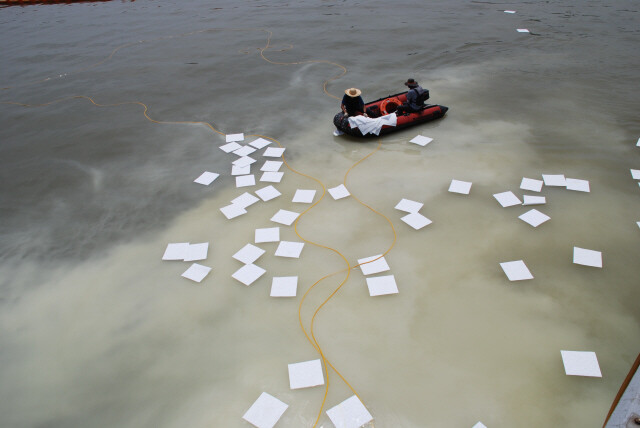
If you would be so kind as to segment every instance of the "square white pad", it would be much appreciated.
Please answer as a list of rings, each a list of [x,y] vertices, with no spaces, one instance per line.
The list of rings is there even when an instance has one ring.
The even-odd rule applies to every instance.
[[[290,389],[296,389],[312,387],[324,384],[324,379],[321,359],[314,360],[298,363],[288,364],[289,379],[290,385]]]

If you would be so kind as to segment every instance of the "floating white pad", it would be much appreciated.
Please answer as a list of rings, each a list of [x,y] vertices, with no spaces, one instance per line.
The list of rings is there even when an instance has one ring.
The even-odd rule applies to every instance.
[[[375,256],[368,257],[357,260],[364,275],[369,275],[387,271],[391,270],[385,259],[382,255],[377,255]]]
[[[566,178],[566,188],[569,190],[584,192],[590,192],[590,186],[589,181],[585,180]]]
[[[386,275],[388,276],[371,277],[367,277],[366,280],[369,291],[370,296],[376,296],[392,294],[397,294],[398,290],[394,275]]]
[[[328,191],[335,201],[336,200],[341,199],[350,196],[350,192],[348,190],[344,185],[345,184],[341,184],[341,185],[328,189]]]
[[[276,161],[266,160],[260,170],[264,172],[278,172],[281,167],[283,163],[282,161]]]
[[[602,268],[603,265],[602,260],[602,252],[576,247],[574,247],[573,263],[588,266]]]
[[[547,175],[543,174],[542,177],[543,177],[544,183],[546,186],[555,187],[566,187],[566,179],[564,175]]]
[[[270,182],[279,183],[282,179],[284,172],[264,172],[260,179],[261,182]]]
[[[259,138],[248,144],[258,149],[261,149],[272,143],[272,142],[263,138]]]
[[[196,183],[206,185],[210,185],[215,179],[219,177],[219,174],[207,171],[206,171],[193,181]]]
[[[288,371],[289,375],[290,389],[298,389],[312,387],[324,384],[324,379],[321,359],[314,360],[298,363],[288,364]]]
[[[244,135],[243,133],[240,133],[236,134],[227,134],[226,137],[226,141],[227,143],[232,142],[243,141],[244,139]]]
[[[517,281],[524,280],[533,279],[533,276],[525,264],[522,260],[517,260],[519,261],[514,261],[499,263],[506,275],[510,281]]]
[[[373,418],[366,408],[355,394],[346,400],[330,409],[326,413],[336,428],[359,428],[371,421]]]
[[[204,260],[207,258],[209,242],[204,242],[206,243],[190,244],[188,248],[185,256],[184,261],[195,261]]]
[[[281,195],[281,193],[271,185],[270,185],[255,191],[256,195],[262,199],[264,201],[268,201],[273,199]]]
[[[232,204],[227,206],[220,208],[220,211],[224,214],[227,219],[232,219],[239,216],[247,213],[247,211],[243,208],[239,206]]]
[[[522,179],[520,186],[521,189],[530,191],[539,192],[540,192],[543,186],[544,182],[541,180],[531,179],[526,177]]]
[[[469,194],[472,184],[471,182],[460,181],[453,179],[448,190],[449,192],[463,194]]]
[[[522,33],[529,33],[531,32],[527,29],[517,29],[517,32]]]
[[[272,281],[272,285],[270,295],[272,297],[295,297],[297,292],[298,276],[291,276],[289,277],[274,277]]]
[[[602,377],[601,371],[598,362],[595,352],[571,351],[561,350],[561,354],[566,375],[593,377]]]
[[[227,153],[233,152],[236,150],[240,149],[242,146],[236,142],[232,142],[228,143],[219,147],[222,150]]]
[[[504,13],[515,14],[516,12],[517,11],[511,10],[504,10]]]
[[[524,200],[523,205],[535,205],[546,204],[546,197],[542,196],[535,196],[525,195],[524,194],[523,199]]]
[[[251,173],[251,165],[247,165],[239,167],[240,166],[232,165],[232,170],[231,175],[234,176],[243,175],[247,175]]]
[[[304,246],[304,242],[299,242],[281,241],[275,253],[275,256],[291,258],[299,258],[302,250]]]
[[[640,222],[637,222],[638,227],[640,227]]]
[[[495,199],[499,202],[502,207],[508,207],[522,204],[522,202],[511,190],[506,192],[498,193],[493,195]]]
[[[472,428],[488,428],[481,422],[479,422],[475,424]]]
[[[316,190],[297,189],[295,194],[292,200],[292,202],[297,203],[312,203],[315,195],[316,194]]]
[[[248,146],[242,146],[238,149],[232,152],[240,157],[244,157],[249,155],[255,152],[257,150],[256,149],[252,147],[247,145]]]
[[[190,244],[188,243],[169,243],[166,248],[162,258],[162,260],[178,260],[182,261],[187,255],[188,249]]]
[[[630,169],[631,174],[633,179],[638,180],[640,180],[640,170]]]
[[[280,227],[274,227],[272,228],[261,228],[255,230],[255,243],[276,242],[280,241]]]
[[[404,198],[400,200],[400,201],[394,208],[398,210],[403,211],[409,213],[416,213],[425,205],[422,203],[410,200]]]
[[[259,201],[260,201],[260,199],[253,195],[247,192],[246,192],[232,200],[231,203],[244,209],[248,208],[247,207],[252,205]]]
[[[256,159],[253,158],[249,156],[243,156],[236,160],[231,163],[235,166],[241,167],[250,165],[256,162]]]
[[[252,186],[256,184],[255,180],[255,176],[251,174],[251,175],[236,176],[236,188]]]
[[[420,135],[418,135],[408,142],[410,142],[424,147],[425,146],[432,141],[433,141],[433,138],[428,137]]]
[[[550,217],[535,209],[533,209],[519,216],[519,218],[534,227],[536,227],[550,219]]]
[[[262,268],[256,265],[252,264],[246,264],[232,275],[232,277],[247,286],[251,285],[255,281],[263,275],[267,271]]]
[[[411,213],[401,218],[401,220],[413,228],[418,230],[432,223],[432,221],[426,217],[421,214],[416,212],[417,213]]]
[[[243,419],[258,428],[273,428],[281,417],[288,407],[288,405],[267,393],[263,392],[260,396],[243,416]]]
[[[268,157],[280,157],[284,154],[285,148],[268,147],[265,151],[263,155],[263,156]]]
[[[640,138],[638,138],[636,146],[640,147]]]
[[[298,217],[300,213],[280,209],[270,220],[282,224],[290,226]]]
[[[243,263],[248,264],[252,263],[265,253],[265,250],[262,249],[249,243],[247,244],[241,249],[232,256],[235,259]]]
[[[208,275],[212,268],[195,263],[194,263],[184,272],[180,275],[183,277],[199,283]]]

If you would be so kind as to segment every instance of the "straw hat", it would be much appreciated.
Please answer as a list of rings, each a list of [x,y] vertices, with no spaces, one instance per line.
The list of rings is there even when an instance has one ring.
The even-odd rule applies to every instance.
[[[416,79],[411,78],[407,80],[408,81],[404,83],[405,85],[411,88],[412,87],[418,86],[418,82],[414,80]]]
[[[362,92],[359,89],[355,88],[350,88],[346,90],[345,89],[345,94],[350,97],[355,97],[353,98],[360,96]]]

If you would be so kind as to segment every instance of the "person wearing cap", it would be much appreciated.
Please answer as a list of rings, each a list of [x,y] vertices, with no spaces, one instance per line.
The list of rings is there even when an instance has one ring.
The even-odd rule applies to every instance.
[[[341,106],[342,111],[346,117],[351,116],[363,115],[367,116],[364,109],[364,102],[361,96],[361,90],[354,88],[350,88],[345,90],[345,94],[342,99]]]
[[[415,79],[411,78],[404,83],[409,89],[406,102],[397,108],[396,114],[401,115],[407,113],[417,112],[421,110],[424,105],[424,101],[429,98],[429,93],[422,88]]]

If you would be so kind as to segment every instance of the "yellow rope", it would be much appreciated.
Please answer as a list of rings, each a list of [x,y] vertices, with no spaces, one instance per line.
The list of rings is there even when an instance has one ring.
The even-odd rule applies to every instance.
[[[340,256],[346,265],[345,269],[326,275],[317,281],[307,289],[302,298],[298,308],[298,316],[300,325],[304,335],[321,357],[326,375],[325,391],[319,412],[313,427],[316,427],[322,414],[328,393],[330,383],[328,367],[332,368],[353,393],[362,401],[356,391],[346,379],[328,359],[324,353],[315,335],[314,328],[316,318],[321,309],[330,301],[349,279],[351,270],[361,265],[359,264],[352,266],[344,255],[339,250],[304,238],[298,231],[298,223],[301,218],[321,202],[326,194],[326,188],[322,181],[312,176],[296,170],[282,157],[284,164],[290,171],[314,181],[322,188],[322,195],[317,201],[299,215],[294,224],[294,230],[297,236],[304,242],[331,251]],[[329,277],[346,272],[346,276],[327,298],[317,307],[311,319],[309,333],[305,327],[302,318],[302,306],[311,290],[322,281]],[[220,135],[226,135],[207,122],[201,121],[160,121],[149,116],[147,104],[137,101],[131,101],[108,104],[100,104],[91,97],[82,95],[76,95],[67,97],[41,104],[30,104],[6,101],[0,103],[30,107],[39,107],[46,106],[72,99],[84,99],[89,101],[97,107],[113,107],[127,105],[139,105],[144,108],[143,113],[144,117],[152,123],[161,124],[196,124],[205,125]],[[268,34],[267,42],[265,46],[259,49],[261,58],[274,65],[295,65],[313,63],[324,63],[339,67],[342,72],[325,81],[323,85],[323,92],[332,98],[341,99],[328,92],[327,87],[330,82],[344,76],[348,70],[343,66],[334,62],[323,60],[311,60],[287,63],[271,61],[263,53],[271,48],[272,31],[259,29]],[[389,253],[395,244],[397,236],[394,226],[390,219],[362,201],[352,194],[353,199],[373,212],[385,219],[391,227],[394,236],[392,244],[381,256],[366,263],[371,263]],[[76,72],[86,71],[96,67],[110,59],[121,49],[140,43],[145,43],[150,41],[140,41],[122,45],[114,49],[108,57],[101,61]],[[353,169],[380,149],[381,142],[380,140],[376,149],[358,161],[349,168],[344,177],[343,183],[346,187],[348,175]],[[163,37],[153,40],[159,40],[185,36],[213,30],[209,29],[173,36]],[[248,135],[263,138],[276,142],[282,148],[284,146],[276,139],[260,135]],[[51,80],[47,78],[31,83],[32,84]],[[242,31],[238,29],[228,29],[232,31]]]

